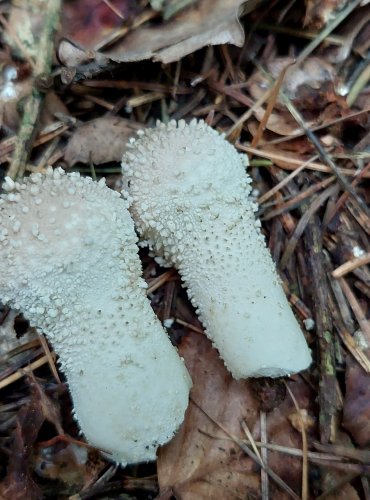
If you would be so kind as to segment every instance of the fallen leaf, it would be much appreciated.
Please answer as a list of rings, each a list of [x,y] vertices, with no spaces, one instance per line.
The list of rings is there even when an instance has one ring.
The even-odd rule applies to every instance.
[[[333,67],[322,58],[316,57],[308,57],[301,65],[294,64],[294,59],[290,57],[277,57],[266,63],[266,69],[272,78],[276,80],[284,69],[287,68],[281,88],[288,98],[292,100],[299,109],[304,109],[315,110],[323,108],[327,101],[326,96],[329,95],[332,101],[331,93],[333,93],[335,72]],[[256,71],[248,81],[248,90],[256,101],[266,92],[266,90],[271,84],[268,78],[261,71]],[[279,108],[285,107],[282,102],[278,99]]]
[[[158,461],[158,476],[161,494],[167,490],[173,491],[176,497],[184,500],[218,498],[229,500],[247,496],[259,491],[260,476],[257,467],[243,453],[238,446],[193,403],[190,403],[184,424],[171,442],[160,451]],[[193,401],[197,402],[210,417],[226,427],[230,433],[243,438],[240,423],[243,418],[251,428],[258,417],[258,403],[251,389],[245,381],[235,381],[230,376],[212,345],[202,334],[190,333],[186,340],[180,347],[180,354],[185,358],[185,362],[194,382],[194,386],[191,395]]]
[[[351,356],[347,356],[346,361],[346,390],[343,411],[343,425],[351,434],[355,442],[360,446],[368,446],[370,443],[370,377]]]
[[[267,415],[267,423],[266,423],[268,442],[270,443],[288,447],[302,449],[302,442],[301,433],[297,431],[291,423],[289,418],[296,410],[291,398],[288,393],[283,402]],[[301,493],[302,465],[302,460],[292,456],[274,451],[268,451],[268,465],[292,488],[299,494]],[[313,425],[314,414],[317,414],[314,403],[316,395],[312,391],[308,384],[301,378],[297,377],[295,381],[292,380],[287,383],[295,398],[301,412],[307,412],[307,417]],[[317,435],[317,425],[306,428],[308,445]],[[256,431],[260,428],[258,422]],[[270,498],[275,498],[272,494]]]
[[[252,11],[262,0],[250,0],[246,2],[242,0],[198,0],[195,4],[191,3],[169,20],[155,25],[148,22],[133,29],[119,41],[103,54],[93,50],[96,42],[95,38],[84,37],[70,29],[65,31],[69,34],[70,41],[63,40],[63,44],[58,49],[58,55],[63,64],[69,67],[76,66],[76,56],[72,49],[73,42],[84,43],[84,47],[80,49],[85,54],[78,54],[78,58],[86,58],[86,54],[90,54],[90,64],[94,58],[104,60],[108,63],[108,58],[115,62],[129,62],[150,59],[167,63],[175,61],[205,46],[229,43],[242,47],[244,41],[244,32],[238,17],[241,7],[244,14]]]
[[[105,115],[81,125],[77,128],[68,142],[65,152],[65,160],[70,167],[78,162],[89,164],[91,161],[95,164],[99,164],[114,161],[120,161],[124,152],[129,138],[143,126],[113,115]]]
[[[292,117],[291,114],[285,111],[273,111],[270,115],[268,120],[266,124],[266,129],[270,130],[276,134],[283,136],[287,136],[301,133],[301,129],[297,123]],[[254,110],[254,115],[259,122],[262,121],[265,114],[265,109],[261,107]],[[315,124],[313,121],[306,121],[307,126],[310,127]],[[249,127],[251,133],[253,128]]]
[[[317,114],[318,108],[322,112],[330,103],[338,101],[339,108],[341,98],[335,94],[334,85],[334,70],[332,66],[319,57],[309,57],[299,66],[292,64],[295,60],[289,57],[273,58],[266,64],[266,68],[272,79],[276,80],[287,67],[281,88],[284,93],[300,111],[308,127],[316,126],[318,121]],[[299,133],[300,129],[296,121],[288,111],[283,101],[278,97],[273,110],[266,124],[267,129],[279,135],[289,135]],[[256,71],[248,81],[248,90],[256,102],[265,94],[271,83],[264,73]],[[254,115],[258,121],[262,120],[265,114],[265,108],[260,106],[254,110]]]
[[[244,0],[201,0],[195,5],[179,13],[175,18],[158,26],[147,27],[143,26],[131,32],[119,43],[105,54],[113,60],[121,62],[137,61],[152,58],[157,61],[168,63],[175,61],[207,45],[212,45],[230,43],[241,47],[244,41],[244,32],[238,19],[238,10]]]
[[[158,452],[158,476],[161,498],[169,498],[171,494],[182,500],[218,498],[229,500],[260,497],[260,467],[245,454],[230,436],[235,436],[239,439],[247,439],[240,423],[245,422],[256,440],[259,440],[260,431],[259,418],[259,405],[252,382],[245,380],[235,381],[228,373],[214,348],[204,335],[190,332],[179,348],[180,352],[192,377],[194,385],[191,394],[191,400],[184,423],[172,441]],[[294,410],[294,404],[287,395],[283,402],[267,415],[267,432],[269,441],[289,446],[300,447],[301,436],[290,424],[288,417]],[[299,492],[301,477],[301,460],[294,457],[284,456],[277,452],[268,452],[268,465],[292,487]],[[305,382],[300,381],[288,383],[299,403],[301,410],[310,408],[313,397]],[[271,498],[286,499],[287,495],[270,480]],[[227,430],[226,434],[220,426]]]

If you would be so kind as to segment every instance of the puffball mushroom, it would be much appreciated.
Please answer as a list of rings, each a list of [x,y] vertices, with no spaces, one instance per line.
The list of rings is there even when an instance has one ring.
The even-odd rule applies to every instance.
[[[3,186],[7,192],[0,197],[0,295],[4,303],[23,312],[32,325],[40,329],[51,342],[57,353],[73,399],[75,416],[83,433],[91,444],[107,453],[108,458],[123,464],[155,459],[157,447],[171,438],[183,419],[191,383],[187,370],[154,313],[146,297],[145,284],[141,277],[141,266],[137,251],[137,239],[126,203],[119,194],[106,187],[104,181],[96,182],[89,178],[81,178],[78,173],[65,174],[62,169],[49,169],[45,175],[35,174],[16,183],[8,178]]]
[[[209,337],[217,348],[227,367],[235,378],[268,376],[277,377],[299,371],[309,366],[311,358],[304,336],[291,310],[260,230],[260,222],[255,219],[256,204],[251,200],[250,178],[246,173],[247,157],[242,155],[217,132],[203,122],[194,120],[188,125],[183,121],[158,124],[156,128],[140,131],[137,139],[131,141],[130,148],[123,158],[123,173],[127,181],[126,196],[130,204],[130,210],[141,235],[156,255],[177,268]]]

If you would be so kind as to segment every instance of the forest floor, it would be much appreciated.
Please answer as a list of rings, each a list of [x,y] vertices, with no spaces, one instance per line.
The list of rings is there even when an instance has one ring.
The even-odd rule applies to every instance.
[[[140,250],[149,296],[157,316],[169,326],[168,331],[194,381],[184,424],[171,442],[159,450],[157,462],[121,468],[110,462],[84,443],[72,418],[72,403],[52,346],[17,312],[3,306],[0,311],[0,498],[6,500],[53,498],[74,500],[96,498],[179,499],[370,499],[370,266],[370,112],[370,4],[365,1],[314,0],[298,1],[175,0],[149,1],[117,0],[22,0],[0,2],[0,87],[0,177],[18,178],[56,166],[96,178],[106,177],[107,186],[118,191],[123,187],[120,162],[128,141],[141,128],[154,126],[157,121],[201,119],[222,133],[242,153],[247,154],[262,229],[292,307],[312,351],[313,362],[309,370],[284,378],[234,381],[206,336],[175,270],[161,268],[145,249]]]

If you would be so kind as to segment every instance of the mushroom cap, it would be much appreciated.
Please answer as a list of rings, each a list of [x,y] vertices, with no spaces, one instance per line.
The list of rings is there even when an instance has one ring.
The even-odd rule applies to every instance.
[[[217,204],[229,205],[231,214],[236,213],[236,220],[239,215],[235,211],[235,204],[240,200],[247,199],[251,191],[251,178],[244,172],[248,162],[246,155],[242,155],[215,130],[202,121],[192,120],[188,125],[183,119],[178,122],[172,121],[166,125],[158,122],[156,127],[139,131],[137,139],[131,139],[128,150],[123,157],[122,165],[124,180],[128,183],[122,192],[130,205],[130,210],[140,234],[148,245],[155,250],[156,254],[164,257],[165,261],[180,266],[181,248],[171,242],[180,241],[191,230],[194,237],[197,229],[193,222],[195,210],[213,210],[216,218],[219,209]],[[257,204],[249,202],[242,206],[243,213],[247,212],[254,221],[253,213],[257,208]],[[259,220],[254,223],[259,227]]]
[[[207,335],[218,349],[225,363],[235,378],[266,376],[276,377],[302,370],[310,364],[310,353],[301,330],[289,306],[260,229],[260,221],[255,219],[256,204],[251,198],[250,178],[246,172],[247,158],[239,153],[223,136],[204,123],[193,120],[188,126],[184,121],[158,124],[156,128],[143,130],[137,139],[132,139],[130,149],[123,157],[122,167],[126,182],[125,195],[130,204],[130,210],[141,235],[153,252],[178,269],[194,306],[206,329]]]
[[[123,273],[118,273],[117,264],[121,270],[129,269],[134,279],[141,280],[141,271],[140,262],[137,258],[137,240],[126,204],[117,192],[107,189],[104,179],[96,183],[90,178],[80,177],[79,173],[66,174],[59,168],[54,170],[48,169],[46,175],[34,174],[15,183],[7,177],[3,186],[5,191],[0,200],[0,249],[2,257],[0,279],[1,299],[16,309],[27,311],[27,317],[33,325],[48,325],[60,321],[73,322],[69,304],[76,306],[81,302],[95,304],[97,289],[108,299],[113,295],[111,272],[117,272],[117,284],[125,284],[127,279]],[[121,241],[125,242],[124,248],[119,246]],[[96,262],[97,254],[102,257]],[[145,283],[141,281],[141,286],[145,287]],[[80,290],[84,290],[83,299]]]
[[[19,310],[48,337],[57,353],[72,395],[75,415],[83,433],[91,444],[106,452],[108,457],[123,464],[155,459],[158,446],[168,441],[182,422],[188,402],[188,394],[191,383],[187,370],[150,306],[145,293],[146,284],[141,277],[141,268],[133,222],[127,210],[127,203],[116,193],[105,186],[104,179],[97,183],[76,173],[66,174],[60,169],[49,169],[45,175],[35,174],[18,182],[7,179],[4,187],[7,192],[0,198],[0,296],[4,302]]]

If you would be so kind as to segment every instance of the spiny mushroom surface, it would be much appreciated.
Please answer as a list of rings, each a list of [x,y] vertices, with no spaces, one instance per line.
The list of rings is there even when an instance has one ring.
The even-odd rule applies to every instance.
[[[241,154],[218,133],[203,122],[194,120],[188,125],[183,121],[158,124],[156,128],[141,131],[138,138],[131,141],[130,148],[123,158],[123,173],[127,183],[125,194],[130,204],[130,210],[141,235],[154,253],[179,270],[191,300],[205,327],[207,335],[218,349],[226,365],[235,378],[267,376],[276,377],[297,372],[309,366],[311,358],[304,336],[290,308],[255,216],[256,204],[250,200],[250,178],[246,173],[247,158]]]
[[[7,178],[4,187],[7,192],[0,197],[0,296],[3,302],[23,312],[30,322],[47,336],[57,353],[73,399],[75,416],[83,433],[91,444],[107,453],[108,458],[123,464],[155,459],[157,447],[170,439],[182,421],[188,402],[188,394],[191,383],[187,370],[154,313],[146,297],[133,222],[127,209],[127,203],[115,192],[106,187],[103,180],[98,183],[74,173],[66,175],[62,169],[49,169],[46,175],[34,174],[16,183]]]

